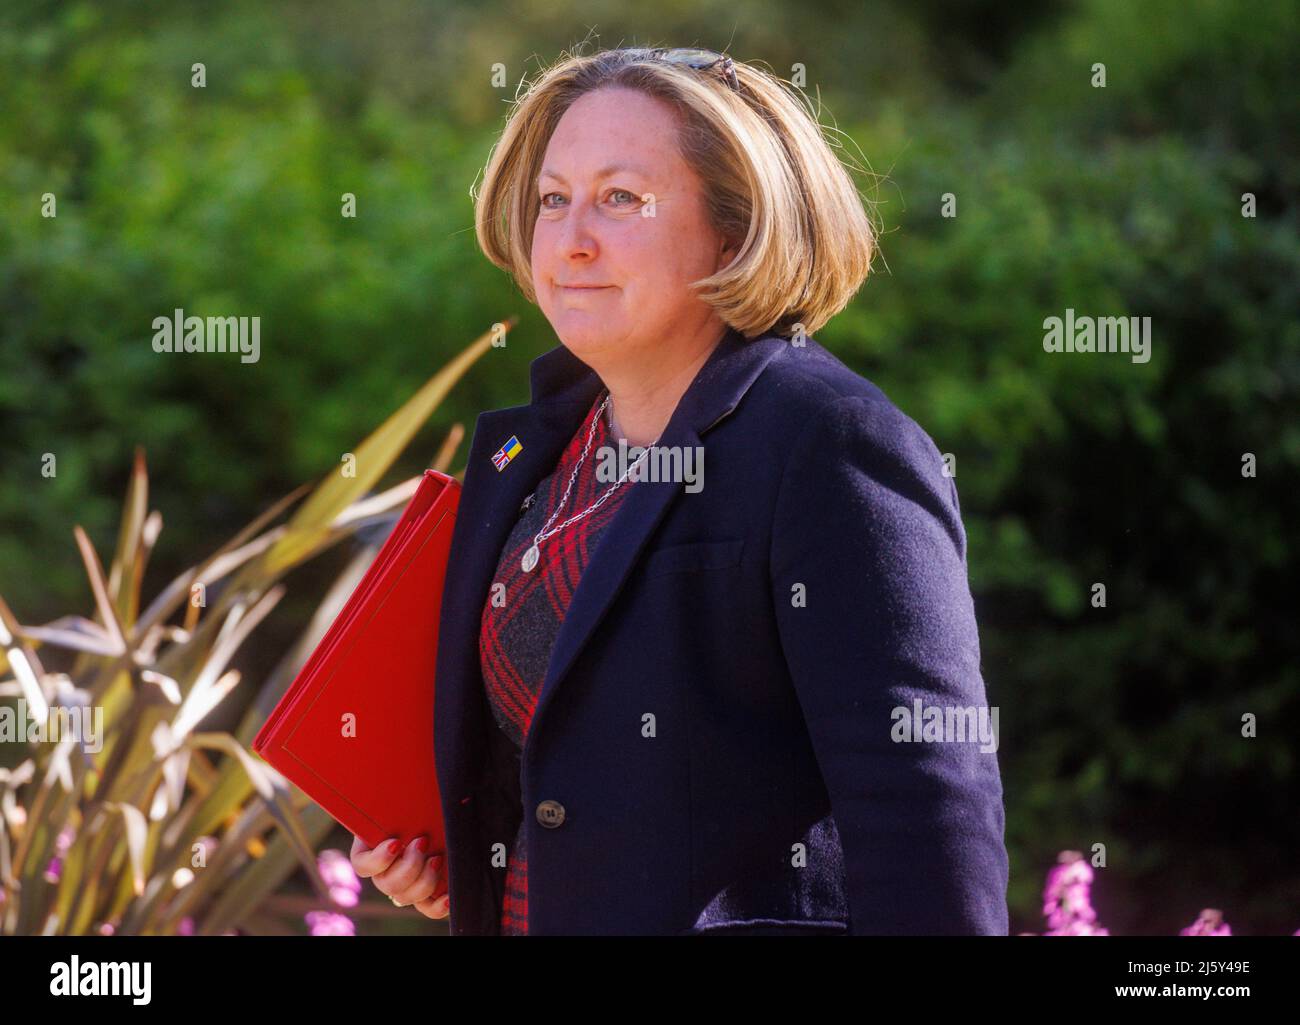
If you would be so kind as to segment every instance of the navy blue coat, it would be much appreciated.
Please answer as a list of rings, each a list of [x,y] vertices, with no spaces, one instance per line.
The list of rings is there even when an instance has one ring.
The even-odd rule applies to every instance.
[[[851,934],[1007,934],[1003,793],[996,754],[973,742],[895,742],[895,708],[983,706],[986,701],[957,494],[933,441],[878,390],[811,338],[801,347],[772,334],[749,341],[729,331],[681,398],[658,444],[704,447],[704,487],[691,493],[682,482],[637,480],[595,548],[559,632],[520,762],[522,805],[512,805],[492,751],[504,738],[490,716],[479,661],[479,623],[500,554],[524,499],[551,470],[604,384],[562,345],[532,361],[532,403],[479,414],[468,459],[440,620],[434,729],[448,852],[451,933],[497,935],[506,851],[521,813],[527,850],[530,934],[698,934],[716,931]],[[490,457],[514,434],[523,450],[499,472]]]

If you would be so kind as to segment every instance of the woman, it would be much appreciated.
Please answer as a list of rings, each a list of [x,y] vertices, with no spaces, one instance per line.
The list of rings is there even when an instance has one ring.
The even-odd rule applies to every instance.
[[[435,735],[449,865],[416,846],[353,850],[354,865],[395,901],[450,920],[452,934],[1007,933],[1007,862],[996,742],[899,728],[912,715],[987,713],[956,489],[934,444],[916,424],[809,336],[847,303],[868,272],[874,235],[855,188],[805,107],[772,75],[705,51],[615,50],[560,61],[519,100],[488,165],[476,205],[480,246],[542,309],[562,343],[531,364],[532,403],[479,415],[466,471],[440,620]]]

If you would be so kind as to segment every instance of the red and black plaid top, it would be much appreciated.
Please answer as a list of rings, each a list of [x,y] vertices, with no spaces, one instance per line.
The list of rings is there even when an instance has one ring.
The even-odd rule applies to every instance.
[[[594,418],[596,430],[563,509],[554,517],[550,530],[588,507],[608,491],[614,481],[596,479],[598,447],[613,443],[606,415],[595,417],[607,393],[602,391],[565,449],[553,473],[540,482],[504,546],[493,582],[504,584],[503,598],[493,599],[502,589],[491,587],[480,624],[480,658],[487,697],[498,726],[521,751],[546,673],[555,638],[598,538],[635,482],[625,479],[596,510],[539,542],[540,560],[530,572],[522,571],[521,558],[558,507],[586,445]],[[527,935],[527,867],[520,823],[508,854],[501,924],[501,935]]]

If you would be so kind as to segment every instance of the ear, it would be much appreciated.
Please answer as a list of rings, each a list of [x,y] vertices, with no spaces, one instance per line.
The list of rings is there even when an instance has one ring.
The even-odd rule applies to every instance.
[[[723,270],[733,262],[740,248],[738,243],[732,240],[724,238],[720,244],[720,250],[718,256],[716,270]]]

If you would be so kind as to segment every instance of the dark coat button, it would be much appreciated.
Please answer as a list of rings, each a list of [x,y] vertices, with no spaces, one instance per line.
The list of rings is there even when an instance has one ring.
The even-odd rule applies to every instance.
[[[558,801],[550,800],[545,800],[538,805],[536,811],[536,818],[542,825],[551,828],[556,828],[563,823],[565,816],[565,809]]]

